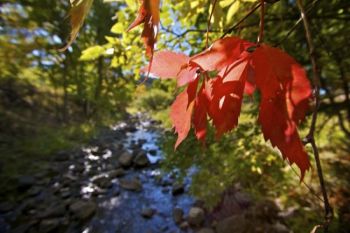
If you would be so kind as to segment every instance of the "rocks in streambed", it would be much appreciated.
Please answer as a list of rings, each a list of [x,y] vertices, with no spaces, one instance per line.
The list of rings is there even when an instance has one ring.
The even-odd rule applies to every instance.
[[[36,180],[33,176],[29,176],[25,175],[18,178],[18,186],[17,186],[19,190],[24,191],[22,190],[26,190],[30,188],[35,184]]]
[[[248,213],[243,213],[228,217],[216,223],[216,233],[233,233],[231,232],[239,233],[244,233],[249,232],[262,233],[266,232],[273,233],[290,233],[290,230],[284,225],[278,222],[272,223],[268,222],[268,221],[257,218]]]
[[[53,158],[54,161],[58,162],[62,162],[66,161],[70,159],[70,153],[67,151],[59,151]]]
[[[30,188],[27,192],[28,196],[33,197],[39,195],[42,190],[42,188],[38,186],[34,186]]]
[[[141,216],[148,219],[148,218],[152,218],[153,216],[156,212],[156,210],[152,208],[148,207],[144,208],[141,210]]]
[[[122,167],[127,168],[131,166],[133,161],[134,157],[133,155],[127,152],[123,152],[119,158],[118,161]]]
[[[85,220],[89,219],[91,217],[95,214],[97,207],[95,203],[90,201],[80,201],[80,200],[75,202],[69,206],[69,209],[76,218],[82,221]]]
[[[122,168],[118,168],[114,170],[109,172],[108,175],[109,177],[113,179],[114,178],[116,178],[121,177],[125,175],[125,170]]]
[[[184,215],[184,211],[180,208],[177,207],[173,209],[173,217],[174,221],[176,224],[180,224],[183,221],[184,217],[183,219]]]
[[[231,232],[239,233],[245,233],[248,226],[250,223],[241,215],[235,215],[230,217],[229,217],[222,220],[217,223],[216,228],[216,232],[219,233],[233,233]]]
[[[0,214],[6,213],[9,212],[14,209],[14,204],[13,204],[9,202],[3,202],[5,203],[0,203]]]
[[[55,218],[64,216],[66,212],[66,208],[65,205],[61,204],[54,204],[45,209],[42,213],[39,213],[39,215],[37,217],[41,219],[51,218]]]
[[[141,192],[142,190],[142,184],[140,180],[134,177],[135,178],[130,178],[120,179],[120,181],[119,182],[121,187],[129,191]]]
[[[146,153],[141,151],[141,152],[138,153],[133,160],[133,162],[135,166],[135,167],[142,168],[147,166],[151,163],[150,162],[146,154]]]
[[[189,212],[188,217],[188,223],[192,226],[198,227],[202,225],[203,224],[205,219],[205,215],[204,210],[198,207],[192,207]]]
[[[209,228],[203,228],[201,229],[197,232],[195,233],[215,233],[213,229]]]
[[[45,233],[56,232],[56,230],[60,227],[62,220],[58,218],[53,218],[55,219],[46,219],[40,222],[39,229],[39,233]]]
[[[172,193],[174,196],[177,195],[183,194],[185,190],[184,185],[185,184],[179,183],[175,183],[172,188]]]
[[[111,184],[110,178],[109,178],[105,176],[101,176],[101,177],[95,179],[93,182],[95,184],[99,187],[103,189],[107,189],[111,187],[112,186],[112,182]]]

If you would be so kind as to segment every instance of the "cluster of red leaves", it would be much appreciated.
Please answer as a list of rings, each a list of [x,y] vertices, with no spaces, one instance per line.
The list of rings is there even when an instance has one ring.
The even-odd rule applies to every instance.
[[[178,95],[171,107],[171,119],[178,136],[175,148],[186,138],[192,125],[198,139],[204,141],[206,136],[208,122],[212,122],[216,130],[216,136],[219,137],[237,126],[244,93],[250,95],[257,89],[261,95],[261,100],[258,121],[262,128],[265,140],[270,140],[271,144],[280,150],[284,158],[288,159],[291,164],[295,163],[300,169],[303,178],[305,172],[310,166],[307,154],[297,131],[297,126],[304,117],[307,110],[311,93],[311,87],[304,70],[292,57],[279,49],[270,47],[264,44],[258,46],[254,44],[235,37],[226,37],[215,42],[210,48],[199,54],[189,57],[185,55],[167,51],[155,52],[152,67],[149,67],[151,73],[162,78],[176,78],[179,87],[186,86],[183,92]]]
[[[158,31],[159,24],[160,20],[159,11],[159,7],[160,1],[158,0],[140,0],[140,7],[138,11],[138,14],[136,18],[133,23],[129,26],[128,31],[143,23],[144,27],[141,36],[144,42],[146,49],[146,55],[150,57],[152,57],[154,50],[154,46],[156,42]]]

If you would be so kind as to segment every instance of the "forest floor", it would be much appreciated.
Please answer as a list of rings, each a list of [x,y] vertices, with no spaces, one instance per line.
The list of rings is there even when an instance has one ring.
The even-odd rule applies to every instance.
[[[8,195],[0,198],[0,232],[28,233],[67,232],[82,232],[87,233],[110,232],[130,233],[173,232],[228,233],[253,232],[286,233],[291,232],[285,224],[287,218],[292,214],[290,210],[281,211],[273,201],[254,201],[250,195],[241,191],[239,184],[227,191],[223,197],[221,205],[213,211],[206,209],[203,201],[197,200],[188,192],[191,179],[190,175],[180,183],[177,178],[177,172],[164,173],[159,166],[163,158],[156,141],[163,131],[156,122],[148,119],[141,115],[138,115],[101,132],[100,135],[79,149],[62,151],[52,156],[52,160],[36,173],[23,175],[14,180],[12,185],[17,189],[15,195]]]

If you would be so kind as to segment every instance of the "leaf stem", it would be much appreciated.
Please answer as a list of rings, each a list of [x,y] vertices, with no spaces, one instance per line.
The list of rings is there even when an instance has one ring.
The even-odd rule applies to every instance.
[[[313,42],[312,35],[309,22],[307,17],[306,12],[301,0],[297,0],[297,4],[300,11],[302,20],[304,25],[305,33],[309,49],[309,54],[312,65],[314,90],[315,102],[316,105],[313,113],[312,118],[310,129],[308,134],[306,138],[308,143],[310,143],[312,147],[316,163],[318,176],[323,197],[325,214],[325,221],[323,225],[324,231],[325,233],[328,232],[328,227],[333,217],[333,212],[328,199],[327,191],[324,180],[322,168],[320,160],[319,151],[317,145],[315,141],[315,133],[318,111],[320,104],[320,86],[321,88],[320,76],[315,53],[315,47]]]

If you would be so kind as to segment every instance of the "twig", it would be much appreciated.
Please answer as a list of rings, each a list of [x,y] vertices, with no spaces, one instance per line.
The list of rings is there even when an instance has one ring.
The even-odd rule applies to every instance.
[[[224,34],[220,37],[223,38],[228,34],[231,33],[246,19],[251,15],[261,6],[261,2],[260,2],[247,13],[249,14],[247,14],[233,26],[226,31],[225,30]]]
[[[314,134],[315,133],[318,111],[320,104],[320,76],[316,58],[315,53],[315,49],[310,28],[308,19],[306,15],[306,12],[302,3],[302,0],[297,0],[297,4],[300,11],[304,26],[306,39],[308,44],[309,50],[309,54],[312,65],[313,74],[313,78],[315,101],[316,105],[312,116],[312,120],[309,132],[306,138],[308,143],[310,143],[312,147],[316,163],[319,180],[324,202],[325,215],[324,230],[325,233],[328,232],[328,226],[333,216],[333,212],[328,199],[327,191],[324,180],[317,144],[316,145]]]
[[[288,164],[293,172],[299,177],[299,181],[300,179],[301,181],[314,197],[318,199],[319,201],[324,202],[324,200],[318,195],[317,194],[312,188],[312,187],[305,182],[302,178],[300,174],[293,168],[291,164],[288,163]]]
[[[213,15],[217,2],[217,0],[214,0],[213,5],[213,7],[209,17],[207,25],[206,38],[206,49],[208,48],[209,40],[209,33],[211,21]]]
[[[261,7],[260,16],[260,29],[257,41],[258,46],[263,40],[264,32],[265,21],[264,23],[265,15],[265,0],[261,0],[260,3]]]
[[[287,33],[279,42],[274,45],[274,47],[277,47],[281,45],[291,34],[291,33],[295,31],[295,30],[298,26],[303,20],[302,15],[293,26]],[[311,7],[305,11],[307,12],[306,13],[312,12],[310,11],[315,7],[316,3],[320,0],[316,0],[311,3]]]

